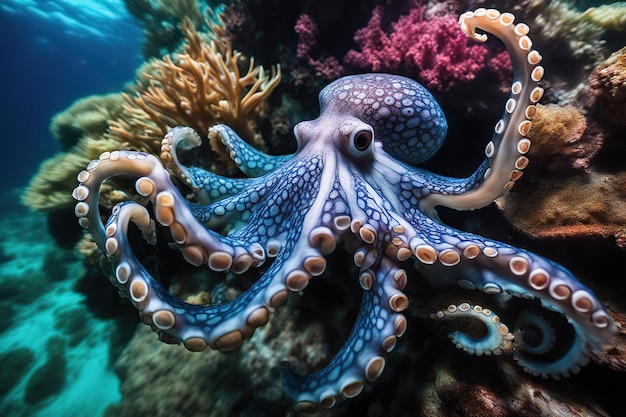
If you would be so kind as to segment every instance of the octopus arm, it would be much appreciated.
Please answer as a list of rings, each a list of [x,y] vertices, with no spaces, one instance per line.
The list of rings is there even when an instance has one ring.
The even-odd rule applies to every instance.
[[[487,39],[487,34],[478,34],[476,29],[481,29],[498,37],[503,41],[511,58],[514,79],[510,96],[505,105],[505,110],[502,117],[495,126],[493,137],[485,148],[486,160],[471,177],[459,182],[449,191],[434,190],[420,201],[420,207],[423,211],[432,215],[435,206],[440,205],[461,210],[485,207],[512,187],[515,181],[521,177],[522,171],[528,163],[528,159],[525,155],[530,147],[530,140],[526,137],[531,127],[531,120],[535,113],[535,104],[542,98],[543,90],[537,84],[541,80],[544,70],[539,64],[541,57],[537,51],[532,49],[532,42],[527,35],[529,31],[528,26],[522,23],[514,24],[514,16],[509,13],[501,13],[496,10],[477,9],[473,12],[468,12],[460,16],[460,24],[463,31],[471,38],[482,43]]]
[[[271,200],[273,195],[281,191],[278,176],[274,173],[266,175],[269,178],[255,179],[243,179],[236,181],[209,173],[203,176],[203,186],[200,191],[195,193],[199,204],[189,203],[189,207],[195,218],[213,230],[228,231],[235,230],[246,224],[250,219],[252,214],[260,207],[267,205],[267,199]],[[197,169],[189,169],[190,174],[195,174]],[[211,204],[200,204],[207,201]]]
[[[365,383],[378,379],[385,367],[387,354],[395,348],[397,338],[404,334],[406,327],[406,318],[398,312],[405,308],[409,302],[401,291],[401,287],[406,281],[406,275],[404,271],[396,267],[389,258],[383,258],[372,269],[360,272],[369,274],[371,280],[369,288],[364,292],[359,312],[352,331],[346,342],[325,368],[315,373],[305,376],[297,374],[288,366],[284,366],[284,390],[296,401],[296,409],[300,412],[311,412],[319,405],[323,408],[333,407],[339,400],[355,397],[362,391]]]
[[[114,225],[105,229],[100,219],[98,204],[100,186],[108,178],[115,175],[122,175],[139,177],[134,184],[138,194],[152,202],[155,216],[160,224],[169,228],[174,240],[181,245],[182,253],[186,260],[194,265],[207,264],[214,270],[228,270],[233,267],[238,271],[243,271],[252,265],[263,261],[265,257],[263,249],[257,244],[243,241],[219,234],[203,226],[194,216],[184,198],[172,183],[167,172],[158,159],[152,155],[134,151],[116,151],[103,153],[99,159],[91,162],[87,168],[78,175],[79,185],[73,192],[73,196],[78,202],[75,208],[75,212],[82,227],[89,230],[99,247],[106,250],[120,245],[112,235],[115,231]]]
[[[431,318],[437,320],[451,320],[459,318],[468,318],[477,320],[484,324],[486,331],[484,335],[479,337],[471,336],[461,330],[456,330],[449,334],[450,339],[456,347],[462,349],[470,354],[481,355],[500,355],[504,349],[509,349],[512,345],[511,341],[515,337],[509,332],[509,328],[504,324],[500,322],[500,318],[492,310],[476,305],[473,306],[466,302],[457,305],[450,305],[447,309],[439,311],[431,315]]]
[[[568,376],[570,372],[575,372],[588,361],[588,357],[593,353],[604,353],[612,344],[617,327],[594,294],[586,287],[575,279],[571,273],[562,266],[530,252],[447,227],[423,215],[410,217],[415,233],[409,244],[418,261],[425,266],[424,271],[434,284],[457,284],[463,288],[480,290],[488,294],[510,293],[518,297],[539,299],[544,307],[563,314],[572,325],[576,335],[569,350],[559,358],[545,363],[526,359],[518,360],[528,371],[546,376]]]
[[[179,148],[188,149],[200,146],[202,140],[195,131],[190,127],[178,126],[171,129],[165,136],[162,142],[160,157],[166,167],[177,176],[180,180],[194,191],[196,198],[200,204],[207,205],[223,198],[237,193],[247,188],[253,180],[249,178],[231,178],[221,176],[197,167],[187,167],[181,163],[177,152]]]
[[[228,126],[222,124],[213,126],[209,128],[209,136],[213,133],[217,133],[222,143],[227,149],[231,158],[243,173],[251,177],[259,177],[275,170],[293,157],[293,155],[281,155],[275,156],[264,153],[256,149],[242,139]]]
[[[235,299],[221,305],[202,306],[187,303],[171,295],[145,268],[135,256],[127,236],[129,223],[133,222],[142,230],[149,229],[150,219],[147,210],[137,203],[123,203],[115,207],[106,229],[111,230],[109,239],[117,244],[107,246],[107,254],[112,270],[110,278],[122,294],[128,296],[140,313],[143,321],[151,326],[162,341],[169,343],[183,343],[189,350],[200,351],[209,347],[224,351],[229,351],[239,347],[244,340],[252,336],[256,328],[265,324],[269,319],[269,306],[278,306],[284,302],[286,295],[284,283],[285,260],[290,258],[291,252],[287,251],[248,289]]]
[[[204,205],[208,205],[214,202],[241,192],[250,187],[254,180],[249,178],[235,178],[225,177],[212,173],[200,168],[192,167],[186,169],[187,184],[194,190],[194,194],[198,202]]]
[[[276,229],[277,235],[261,229],[259,225],[240,228],[228,238],[230,242],[250,242],[254,237],[267,246],[267,256],[274,259],[269,267],[252,286],[232,301],[220,305],[200,306],[187,303],[171,295],[146,269],[134,254],[127,234],[130,223],[135,223],[150,243],[155,241],[154,223],[145,207],[137,203],[127,202],[115,206],[108,222],[102,228],[106,238],[99,242],[107,257],[109,278],[118,288],[140,310],[143,321],[153,327],[163,342],[182,343],[190,350],[197,351],[209,347],[226,351],[234,349],[253,334],[255,328],[265,324],[269,319],[269,307],[278,307],[286,301],[288,291],[301,291],[308,283],[309,279],[322,273],[326,264],[323,256],[335,249],[336,233],[325,226],[322,219],[333,219],[324,214],[330,210],[325,203],[329,200],[332,186],[319,184],[332,184],[333,169],[325,170],[322,178],[321,157],[312,156],[295,160],[292,166],[298,173],[303,166],[308,171],[283,182],[275,191],[276,196],[267,200],[253,212],[253,221],[269,226],[265,221],[278,222],[274,208],[284,215],[284,229]],[[167,173],[153,156],[122,151],[112,159],[104,158],[89,168],[89,175],[84,174],[74,196],[80,200],[77,210],[87,215],[82,203],[89,199],[89,191],[99,189],[99,184],[112,172],[147,176],[138,179],[137,190],[152,199],[156,219],[162,224],[169,227],[173,237],[181,246],[183,257],[194,265],[206,264],[213,270],[240,273],[265,260],[263,247],[257,241],[250,243],[251,253],[244,252],[237,246],[230,247],[235,254],[226,252],[229,247],[215,249],[211,237],[219,243],[227,238],[215,234],[201,225],[167,178]],[[337,193],[336,200],[344,198]]]
[[[246,179],[246,187],[238,192],[225,196],[209,205],[190,205],[192,212],[197,219],[212,229],[235,236],[247,242],[258,241],[264,245],[271,240],[274,247],[281,242],[286,231],[294,227],[300,227],[298,217],[309,209],[308,205],[314,198],[314,194],[320,187],[320,179],[323,171],[321,155],[311,154],[292,159],[281,168],[258,178]],[[221,177],[214,176],[214,180],[221,183]]]

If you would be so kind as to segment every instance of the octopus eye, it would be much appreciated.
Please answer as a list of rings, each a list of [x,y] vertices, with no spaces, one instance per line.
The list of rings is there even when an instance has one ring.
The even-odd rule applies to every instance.
[[[373,135],[371,128],[369,129],[362,129],[354,131],[351,136],[352,142],[355,149],[362,152],[368,149],[372,143]]]

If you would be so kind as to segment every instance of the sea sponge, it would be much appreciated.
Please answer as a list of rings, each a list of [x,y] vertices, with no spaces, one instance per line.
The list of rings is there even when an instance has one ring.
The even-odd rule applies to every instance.
[[[596,67],[591,74],[589,78],[589,85],[597,95],[597,102],[599,116],[611,122],[621,126],[626,126],[626,47],[625,47],[614,53],[606,60]]]
[[[49,129],[51,133],[59,142],[64,151],[68,150],[73,146],[77,144],[81,137],[97,137],[105,133],[108,127],[108,120],[116,119],[120,117],[123,111],[124,99],[118,92],[104,95],[94,95],[83,98],[76,101],[67,109],[54,115],[50,123]]]
[[[573,169],[577,170],[588,171],[590,162],[602,146],[603,141],[601,136],[586,133],[587,125],[585,117],[573,105],[560,106],[553,104],[537,105],[537,109],[529,135],[532,144],[529,156],[532,163],[531,170],[544,170],[554,172],[561,172]]]

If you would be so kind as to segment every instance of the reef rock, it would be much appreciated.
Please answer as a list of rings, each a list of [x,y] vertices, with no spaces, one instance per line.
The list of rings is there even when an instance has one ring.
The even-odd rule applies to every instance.
[[[590,86],[597,94],[598,114],[603,118],[615,124],[622,126],[626,126],[626,47],[625,47],[614,53],[606,60],[596,67],[590,76],[589,81]]]

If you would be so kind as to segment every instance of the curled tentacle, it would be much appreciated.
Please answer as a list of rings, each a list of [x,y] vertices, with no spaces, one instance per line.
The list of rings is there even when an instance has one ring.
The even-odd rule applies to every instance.
[[[450,305],[447,309],[439,311],[431,315],[431,319],[442,320],[450,320],[460,318],[470,318],[478,320],[485,325],[486,329],[484,336],[480,337],[473,337],[461,331],[453,331],[449,336],[452,342],[457,348],[462,349],[470,354],[481,355],[500,355],[504,350],[510,349],[512,345],[513,335],[505,324],[501,323],[499,316],[495,314],[489,309],[476,305],[472,306],[468,303],[462,303],[458,305]]]
[[[487,158],[475,174],[466,179],[459,180],[451,187],[452,193],[446,190],[431,193],[420,201],[420,208],[427,213],[433,213],[434,206],[441,205],[458,209],[471,209],[486,206],[512,187],[514,183],[521,175],[528,162],[526,155],[530,147],[530,142],[527,136],[531,126],[531,120],[535,113],[535,104],[541,99],[543,91],[537,84],[543,76],[544,69],[538,65],[541,60],[540,54],[532,48],[532,42],[528,36],[529,27],[522,23],[514,24],[514,16],[509,13],[501,13],[496,10],[479,9],[463,14],[459,19],[462,30],[475,41],[484,42],[488,37],[484,34],[477,34],[475,29],[479,28],[500,38],[505,45],[511,58],[514,79],[511,89],[511,94],[505,105],[505,110],[502,117],[495,127],[493,138],[487,145],[485,151]]]
[[[455,283],[463,288],[479,290],[487,294],[498,294],[507,292],[521,298],[538,298],[543,307],[563,314],[574,328],[575,336],[570,349],[560,357],[540,363],[528,359],[520,360],[524,367],[534,373],[566,376],[571,372],[575,372],[585,363],[592,352],[603,354],[612,343],[617,327],[594,294],[573,277],[569,271],[557,264],[532,253],[444,226],[423,215],[419,223],[414,223],[416,235],[410,242],[410,247],[427,275],[433,278],[432,284]]]
[[[582,335],[583,330],[577,323],[571,322],[575,329],[572,339],[567,346],[558,346],[555,329],[548,320],[536,312],[525,311],[521,314],[515,324],[515,351],[514,358],[525,371],[537,376],[548,377],[559,379],[579,372],[581,367],[589,363],[591,352],[589,346]]]
[[[182,147],[188,149],[200,146],[202,140],[192,128],[179,126],[172,129],[166,134],[162,142],[160,158],[168,169],[172,171],[181,181],[192,188],[199,203],[206,205],[221,199],[238,193],[247,188],[252,180],[247,178],[235,178],[223,177],[199,168],[189,167],[182,164],[178,157],[177,148]]]
[[[400,313],[408,306],[408,300],[401,290],[406,282],[406,272],[396,267],[389,259],[382,259],[375,267],[360,274],[369,274],[371,287],[364,292],[358,316],[348,340],[325,368],[311,375],[303,376],[297,374],[288,367],[284,367],[284,389],[296,402],[296,409],[301,412],[310,412],[316,409],[318,405],[324,408],[332,408],[338,400],[356,397],[362,390],[365,383],[378,379],[384,370],[387,354],[394,349],[397,339],[404,334],[406,327],[406,318]]]
[[[142,320],[150,325],[162,341],[169,343],[183,343],[188,350],[200,351],[209,347],[225,351],[233,350],[252,335],[256,328],[267,323],[269,316],[268,306],[282,303],[283,296],[277,292],[272,294],[265,291],[269,287],[263,278],[234,300],[220,305],[212,306],[199,306],[184,302],[171,295],[145,268],[134,255],[127,236],[129,223],[135,223],[141,230],[148,230],[151,221],[146,208],[136,203],[123,203],[115,207],[106,227],[108,239],[105,248],[114,272],[112,280],[122,293],[128,296],[136,308],[140,309]]]
[[[554,344],[556,339],[555,330],[547,320],[535,312],[526,311],[519,315],[514,327],[514,330],[517,335],[515,343],[516,349],[535,355],[540,355],[550,351]]]
[[[196,220],[183,197],[170,181],[169,175],[154,156],[138,152],[123,151],[102,154],[100,159],[92,161],[86,170],[79,174],[80,185],[73,191],[74,198],[78,201],[75,211],[79,219],[80,224],[90,232],[100,247],[104,247],[105,243],[104,229],[101,223],[97,204],[100,186],[106,179],[114,175],[130,175],[140,177],[134,185],[139,194],[150,199],[154,205],[155,216],[159,223],[170,228],[174,240],[180,244],[183,255],[188,262],[195,265],[207,264],[216,271],[224,271],[239,263],[240,259],[251,259],[250,264],[263,262],[265,255],[263,249],[256,243],[240,241],[227,236],[222,236],[208,229]]]
[[[209,134],[214,133],[218,134],[222,143],[227,149],[231,158],[243,173],[250,177],[259,177],[275,170],[294,156],[292,155],[281,155],[275,156],[267,154],[256,149],[242,139],[229,127],[225,125],[216,125],[209,128]]]

